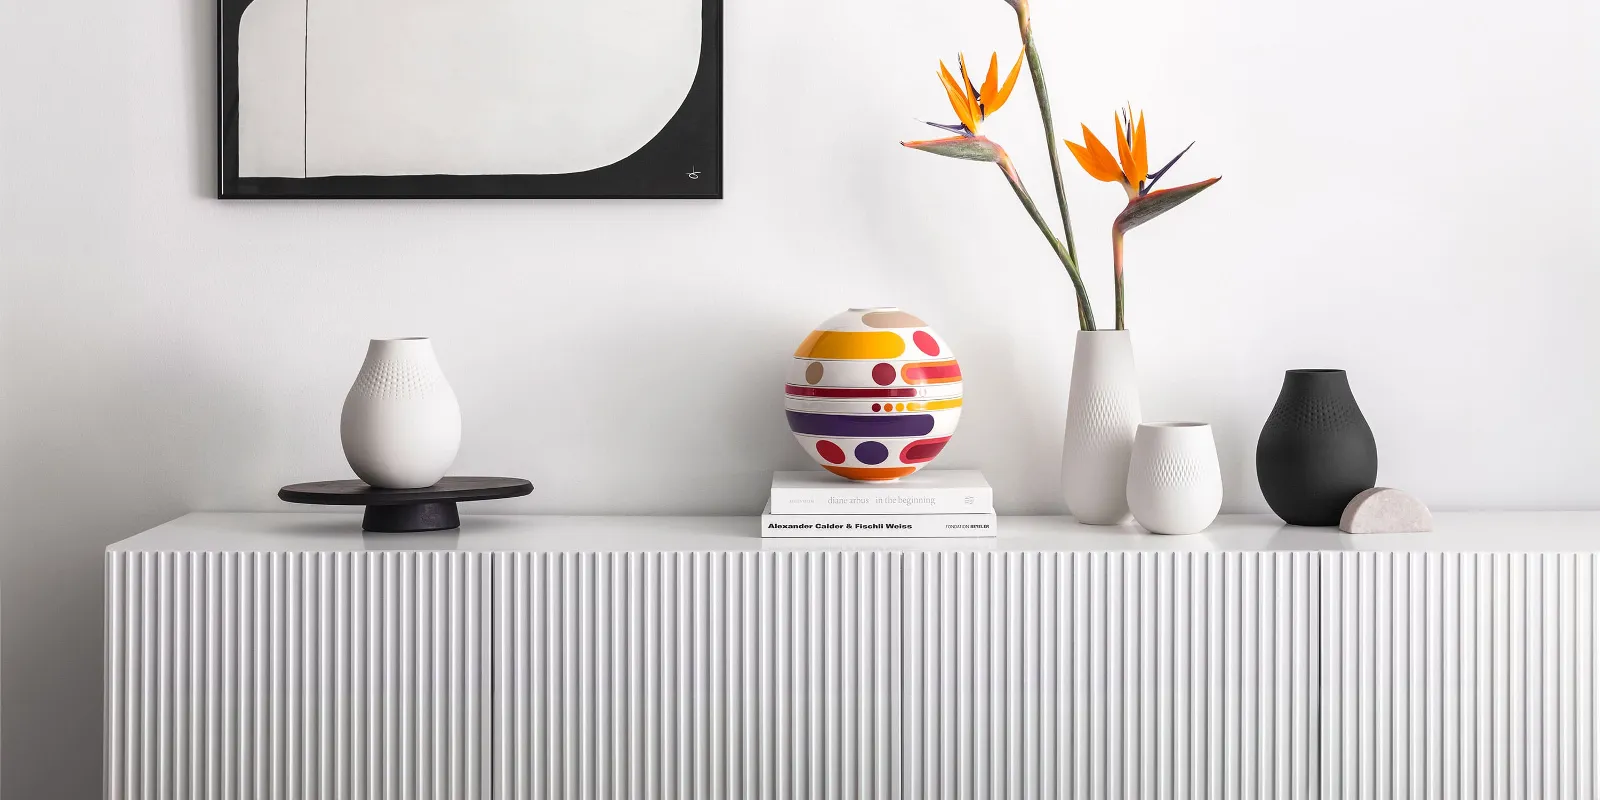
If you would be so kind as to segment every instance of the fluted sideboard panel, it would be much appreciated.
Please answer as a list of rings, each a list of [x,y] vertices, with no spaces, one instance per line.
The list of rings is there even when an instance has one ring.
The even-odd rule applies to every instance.
[[[481,798],[486,730],[488,621],[485,555],[449,552],[109,552],[107,559],[105,778],[107,798]]]
[[[880,552],[521,553],[495,555],[495,677],[493,777],[496,798],[886,798],[895,796],[891,747],[899,618],[899,554]]]
[[[1316,796],[1319,735],[1316,683],[1319,561],[1315,553],[950,553],[908,553],[905,563],[903,798],[1299,798]]]
[[[1600,558],[1593,554],[1511,553],[1340,553],[1325,555],[1323,697],[1329,712],[1326,758],[1327,798],[1599,798],[1596,694],[1600,608],[1595,587]]]

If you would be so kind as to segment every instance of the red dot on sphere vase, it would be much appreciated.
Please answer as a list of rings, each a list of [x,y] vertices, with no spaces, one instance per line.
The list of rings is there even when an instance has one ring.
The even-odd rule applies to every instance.
[[[846,460],[846,456],[843,450],[836,444],[830,441],[824,440],[819,440],[816,444],[816,449],[819,455],[828,462],[834,464],[841,464]]]
[[[872,376],[875,382],[880,385],[888,385],[894,382],[898,374],[892,364],[884,363],[880,363],[875,365],[872,371]]]
[[[934,338],[928,332],[919,330],[913,333],[913,342],[922,352],[930,356],[936,356],[940,354],[940,347]]]
[[[881,404],[875,402],[871,407],[873,412],[879,412],[881,409]]]

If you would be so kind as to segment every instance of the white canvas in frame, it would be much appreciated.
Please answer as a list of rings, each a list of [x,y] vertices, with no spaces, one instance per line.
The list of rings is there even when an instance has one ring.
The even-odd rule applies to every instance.
[[[542,0],[255,0],[243,11],[238,34],[238,176],[299,178],[340,175],[557,174],[590,170],[620,161],[650,142],[684,103],[701,62],[701,0],[609,0],[603,3]]]

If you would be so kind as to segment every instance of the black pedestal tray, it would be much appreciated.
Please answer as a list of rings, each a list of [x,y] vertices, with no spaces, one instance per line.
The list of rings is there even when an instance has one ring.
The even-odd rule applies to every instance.
[[[517,478],[491,477],[446,477],[432,486],[415,489],[376,489],[358,480],[321,481],[284,486],[278,493],[279,499],[293,503],[329,505],[366,505],[362,526],[364,531],[386,533],[423,532],[453,529],[460,526],[456,502],[517,497],[530,494],[534,488],[529,481]]]

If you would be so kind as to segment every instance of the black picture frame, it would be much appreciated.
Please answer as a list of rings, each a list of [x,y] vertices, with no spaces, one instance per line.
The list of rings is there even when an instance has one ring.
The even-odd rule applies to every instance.
[[[238,173],[239,100],[238,57],[240,22],[252,0],[219,0],[218,63],[218,198],[223,199],[442,199],[465,198],[624,199],[720,199],[723,195],[722,152],[722,0],[702,0],[702,31],[698,70],[682,105],[653,139],[620,161],[591,170],[561,174],[456,174],[303,177],[241,177]]]

